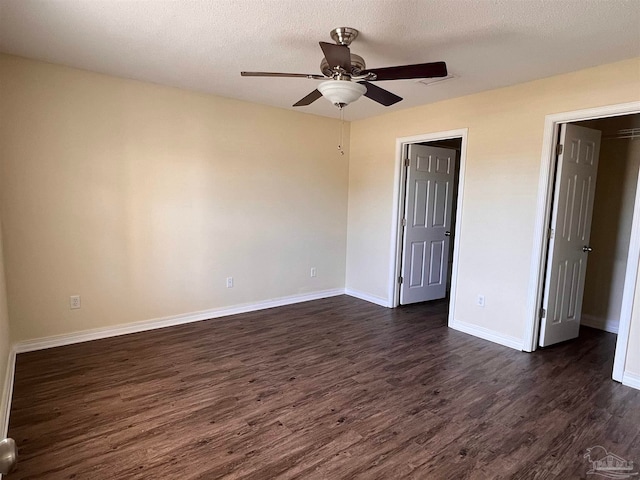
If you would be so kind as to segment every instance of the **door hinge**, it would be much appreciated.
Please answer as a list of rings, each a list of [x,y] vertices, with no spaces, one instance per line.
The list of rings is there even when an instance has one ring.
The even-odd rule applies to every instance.
[[[407,225],[407,221],[406,218],[403,218],[401,223],[403,227]]]
[[[408,158],[407,157],[404,161],[404,165],[405,167],[409,167],[410,165],[410,159]]]
[[[539,314],[540,314],[540,318],[542,319],[546,317],[546,309],[542,308],[541,307]]]
[[[549,228],[547,233],[548,239],[553,239],[554,237],[554,230],[553,228]]]
[[[557,155],[561,155],[563,152],[563,146],[562,144],[558,144],[556,147],[556,153]]]
[[[403,278],[404,277],[400,276],[398,278],[398,283],[401,284],[403,283]]]

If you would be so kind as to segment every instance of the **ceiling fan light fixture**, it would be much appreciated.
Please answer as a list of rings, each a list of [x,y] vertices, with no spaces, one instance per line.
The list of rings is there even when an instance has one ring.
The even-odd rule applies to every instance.
[[[320,93],[333,104],[339,107],[343,107],[359,99],[364,94],[367,92],[367,88],[363,85],[346,80],[329,80],[319,84],[317,88]]]

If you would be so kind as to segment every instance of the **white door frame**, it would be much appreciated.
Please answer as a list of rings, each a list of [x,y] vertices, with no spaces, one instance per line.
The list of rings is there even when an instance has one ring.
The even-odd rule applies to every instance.
[[[640,101],[561,113],[546,116],[544,129],[535,226],[527,307],[528,314],[526,320],[523,347],[530,352],[537,349],[540,322],[539,313],[544,285],[544,269],[546,265],[547,233],[550,216],[553,191],[553,171],[556,164],[555,147],[560,124],[565,123],[640,113]],[[635,286],[640,258],[640,182],[636,192],[631,234],[622,301],[622,308],[614,361],[613,380],[622,381],[626,359]]]
[[[456,290],[459,253],[459,235],[455,233],[460,231],[462,211],[468,128],[460,129],[406,137],[396,138],[396,154],[394,176],[394,186],[390,254],[389,278],[388,282],[389,288],[389,307],[394,308],[400,305],[398,278],[401,272],[402,232],[401,222],[403,210],[406,170],[403,165],[405,148],[408,144],[428,142],[461,138],[460,165],[458,175],[458,189],[456,205],[456,214],[455,229],[452,233],[453,239],[453,259],[451,277],[449,312],[449,322],[453,318]]]

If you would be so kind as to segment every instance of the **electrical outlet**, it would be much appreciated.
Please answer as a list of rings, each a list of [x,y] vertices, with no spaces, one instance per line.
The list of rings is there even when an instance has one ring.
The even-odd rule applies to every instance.
[[[310,272],[310,277],[316,277],[317,275],[317,271],[316,267],[311,267]]]
[[[228,288],[232,288],[233,286],[233,277],[227,277],[226,282],[226,287]]]
[[[485,305],[485,296],[483,295],[478,295],[477,298],[477,303],[476,301],[477,306],[482,307],[486,306]]]
[[[72,295],[74,296],[70,296],[70,309],[77,309],[81,308],[81,300],[80,295]]]

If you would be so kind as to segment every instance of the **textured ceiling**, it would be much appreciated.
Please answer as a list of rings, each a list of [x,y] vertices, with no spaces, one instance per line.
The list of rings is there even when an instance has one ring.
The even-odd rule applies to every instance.
[[[0,0],[0,51],[26,57],[114,75],[287,108],[316,87],[317,80],[282,78],[240,78],[240,70],[318,73],[322,54],[317,42],[330,40],[329,31],[337,26],[356,27],[362,34],[351,46],[352,52],[363,56],[370,68],[444,60],[456,78],[429,86],[410,80],[381,82],[377,84],[405,98],[394,107],[384,107],[364,97],[346,108],[346,119],[358,119],[400,109],[629,58],[640,55],[640,0],[606,0],[224,0],[194,1],[60,0],[56,1]],[[300,111],[336,117],[339,112],[323,98],[308,107],[297,107]]]

